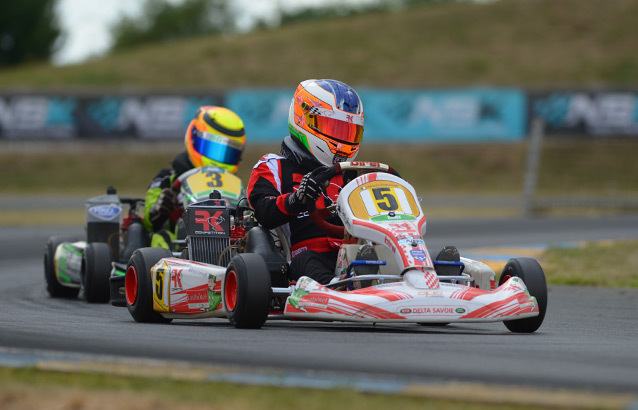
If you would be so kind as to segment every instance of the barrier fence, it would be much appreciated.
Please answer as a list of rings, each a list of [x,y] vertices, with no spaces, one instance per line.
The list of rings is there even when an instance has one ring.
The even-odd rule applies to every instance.
[[[478,88],[423,90],[398,90],[359,88],[359,93],[363,101],[366,117],[365,133],[367,142],[451,142],[520,141],[528,135],[532,118],[542,118],[546,124],[545,132],[548,137],[556,135],[611,136],[616,135],[638,136],[638,91],[599,91],[583,90],[561,91],[526,91],[518,89]],[[223,105],[237,112],[245,122],[247,134],[255,143],[279,141],[287,132],[288,113],[293,89],[276,88],[270,89],[241,89],[224,92],[181,93],[93,94],[44,94],[0,92],[0,139],[11,140],[50,139],[115,139],[122,138],[179,140],[197,108],[202,105]]]

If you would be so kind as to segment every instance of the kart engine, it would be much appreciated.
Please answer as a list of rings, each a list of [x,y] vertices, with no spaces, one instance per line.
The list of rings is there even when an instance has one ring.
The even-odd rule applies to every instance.
[[[184,216],[187,232],[186,242],[189,260],[222,266],[227,266],[230,261],[231,256],[231,252],[225,252],[230,246],[231,231],[230,224],[230,212],[223,199],[210,199],[192,205],[187,208]]]

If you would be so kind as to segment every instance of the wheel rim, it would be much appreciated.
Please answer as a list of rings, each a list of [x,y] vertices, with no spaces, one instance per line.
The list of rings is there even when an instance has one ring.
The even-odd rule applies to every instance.
[[[501,277],[499,282],[499,286],[503,284],[512,277],[511,275],[507,274]]]
[[[130,266],[127,270],[125,278],[125,290],[126,300],[129,305],[134,305],[136,301],[137,297],[138,289],[138,283],[137,272],[134,266]]]
[[[237,303],[237,275],[235,270],[230,270],[226,275],[224,294],[225,302],[226,306],[229,311],[234,311]]]

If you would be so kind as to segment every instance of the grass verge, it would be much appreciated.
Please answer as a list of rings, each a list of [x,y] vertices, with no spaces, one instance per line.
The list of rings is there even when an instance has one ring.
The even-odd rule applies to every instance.
[[[163,143],[123,141],[110,143],[73,141],[54,143],[7,143],[0,145],[0,175],[7,176],[0,187],[0,194],[62,194],[81,193],[90,196],[102,194],[108,185],[113,185],[122,193],[129,195],[143,195],[150,181],[161,168],[169,167],[174,156],[185,148],[181,142]],[[525,170],[526,143],[479,143],[475,144],[367,144],[362,147],[358,160],[384,162],[391,165],[424,196],[430,194],[521,195]],[[537,189],[538,195],[589,195],[609,197],[624,196],[638,196],[638,187],[635,182],[638,177],[638,140],[626,139],[603,140],[567,140],[546,142],[543,148]],[[279,152],[279,143],[262,145],[248,145],[237,175],[247,184],[252,167],[263,154]]]
[[[322,410],[328,408],[335,410],[344,409],[350,410],[354,409],[379,410],[390,408],[413,409],[470,409],[474,410],[508,408],[528,409],[533,407],[508,404],[482,404],[417,397],[364,393],[346,389],[315,389],[266,387],[213,382],[198,382],[136,377],[117,377],[100,374],[72,373],[60,373],[27,368],[0,368],[0,408],[7,410],[18,410],[38,408],[73,409],[116,409],[120,410],[207,409],[293,409]]]
[[[555,285],[575,285],[617,287],[629,287],[634,288],[638,287],[638,272],[635,268],[638,264],[638,240],[617,240],[615,241],[587,242],[582,247],[572,248],[551,248],[546,251],[542,263],[548,282]]]

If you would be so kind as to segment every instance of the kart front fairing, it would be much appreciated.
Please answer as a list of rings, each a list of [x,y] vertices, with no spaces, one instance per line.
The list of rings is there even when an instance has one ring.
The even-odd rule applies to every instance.
[[[380,259],[385,265],[380,267],[384,275],[395,275],[389,284],[379,280],[376,285],[349,291],[333,290],[330,285],[324,286],[307,277],[302,277],[293,287],[284,310],[284,316],[323,320],[380,322],[430,322],[434,323],[498,321],[537,316],[539,311],[535,298],[530,295],[523,281],[516,277],[510,278],[497,289],[491,288],[484,289],[453,283],[442,283],[437,275],[434,264],[423,239],[426,226],[426,220],[413,187],[401,178],[387,173],[371,173],[360,176],[346,185],[341,191],[337,201],[337,211],[349,236],[374,244]],[[354,259],[358,245],[345,244],[340,250],[335,272],[337,276],[347,275]]]
[[[202,166],[204,167],[195,168],[186,172],[179,177],[180,185],[180,199],[185,207],[209,198],[209,195],[214,191],[218,191],[222,198],[226,199],[230,205],[236,206],[238,202],[245,194],[243,186],[239,177],[221,168],[210,166]]]
[[[535,298],[529,295],[523,281],[513,276],[493,292],[462,285],[437,282],[435,286],[427,287],[416,287],[414,283],[423,285],[422,279],[432,274],[416,270],[411,270],[405,273],[402,281],[378,285],[346,292],[333,290],[307,277],[300,278],[286,304],[284,312],[285,316],[309,319],[337,321],[370,322],[450,323],[457,322],[490,322],[537,316],[539,311]]]

